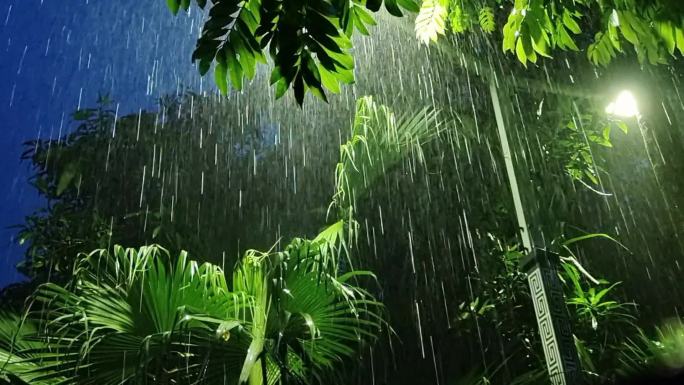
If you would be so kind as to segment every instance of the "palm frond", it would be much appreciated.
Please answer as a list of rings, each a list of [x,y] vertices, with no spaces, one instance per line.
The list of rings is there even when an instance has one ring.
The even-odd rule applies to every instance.
[[[296,239],[282,252],[273,256],[278,265],[274,270],[273,305],[279,318],[272,320],[269,332],[277,343],[287,344],[287,349],[279,349],[276,345],[275,352],[280,351],[279,358],[291,361],[293,352],[303,364],[302,374],[307,378],[323,378],[337,365],[342,364],[357,353],[367,344],[374,342],[385,325],[384,308],[369,292],[352,284],[352,281],[367,277],[374,279],[373,273],[361,271],[351,271],[338,275],[338,265],[327,263],[321,263],[320,251],[325,248],[340,247],[335,245],[320,246],[329,242],[336,243],[341,241],[336,237],[326,237],[326,230],[313,241]]]
[[[340,157],[336,170],[336,190],[331,207],[336,207],[339,212],[339,219],[353,218],[355,201],[361,198],[378,180],[407,156],[412,153],[422,160],[421,146],[433,139],[443,130],[443,126],[439,121],[435,110],[428,108],[415,112],[397,116],[389,107],[375,103],[371,97],[363,97],[357,101],[356,109],[351,138],[341,146]]]
[[[35,372],[40,380],[49,380],[61,376],[64,384],[118,384],[128,381],[148,381],[163,383],[191,378],[218,377],[236,380],[251,339],[247,334],[241,332],[242,325],[249,323],[248,308],[251,300],[247,294],[230,292],[220,267],[190,261],[185,251],[176,259],[172,259],[166,250],[157,246],[148,246],[137,249],[125,249],[117,246],[112,253],[102,250],[83,256],[77,267],[74,283],[66,288],[51,283],[41,286],[35,295],[31,313],[33,318],[41,321],[40,336],[44,346],[30,362],[41,365]],[[219,361],[221,365],[207,365]]]
[[[35,372],[39,366],[30,360],[35,356],[32,352],[43,346],[42,343],[33,339],[37,331],[36,325],[34,323],[27,321],[18,315],[4,311],[0,311],[0,384],[24,384],[47,385],[57,383],[59,379],[51,381],[38,381]]]

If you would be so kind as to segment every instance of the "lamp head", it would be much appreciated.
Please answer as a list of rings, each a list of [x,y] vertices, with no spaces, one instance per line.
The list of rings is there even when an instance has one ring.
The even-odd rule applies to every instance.
[[[627,90],[623,90],[625,91],[620,92],[614,101],[613,101],[607,106],[605,110],[608,114],[620,117],[626,118],[630,118],[639,116],[639,112],[637,103],[636,99],[632,93]]]

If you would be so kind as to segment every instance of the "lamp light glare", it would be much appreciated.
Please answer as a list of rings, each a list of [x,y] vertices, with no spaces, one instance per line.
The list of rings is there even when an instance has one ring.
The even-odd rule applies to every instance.
[[[620,93],[615,100],[608,105],[605,110],[608,114],[621,117],[628,118],[634,117],[639,115],[639,112],[636,99],[630,91],[626,90]]]

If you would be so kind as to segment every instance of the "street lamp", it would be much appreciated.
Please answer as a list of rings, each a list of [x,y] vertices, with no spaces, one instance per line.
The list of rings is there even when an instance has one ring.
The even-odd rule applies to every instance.
[[[625,118],[629,118],[638,117],[639,115],[638,105],[636,99],[632,93],[628,90],[622,90],[617,96],[615,100],[608,104],[605,110],[607,114]]]
[[[528,224],[528,215],[533,223],[535,219],[529,207],[524,204],[520,190],[529,190],[529,186],[525,186],[525,177],[521,180],[524,185],[519,185],[511,149],[508,140],[495,79],[490,79],[490,92],[507,173],[522,243],[528,254],[520,263],[527,276],[550,381],[554,385],[575,385],[583,383],[581,369],[563,293],[563,287],[557,272],[558,256],[545,249],[543,235],[536,226]],[[636,99],[630,91],[624,90],[604,109],[608,115],[620,118],[636,118],[646,145],[646,140]],[[647,154],[651,157],[646,146]]]
[[[632,93],[628,90],[622,90],[617,96],[615,100],[609,103],[606,107],[605,112],[609,115],[620,118],[636,118],[636,122],[643,141],[644,149],[652,170],[654,178],[659,189],[663,200],[667,207],[670,207],[667,197],[664,191],[663,186],[656,170],[655,163],[648,144],[647,135],[647,128],[640,113],[636,99]],[[670,215],[670,221],[674,226],[674,221]]]
[[[520,265],[526,273],[547,367],[549,379],[552,385],[577,385],[582,383],[580,365],[563,294],[563,288],[556,269],[557,257],[545,250],[542,237],[537,228],[532,235],[527,219],[531,207],[525,207],[520,189],[529,190],[529,186],[519,186],[512,154],[505,126],[496,84],[493,78],[490,82],[490,92],[510,188],[512,196],[522,243],[528,254]],[[540,238],[536,243],[533,238]],[[525,184],[525,177],[521,181]]]

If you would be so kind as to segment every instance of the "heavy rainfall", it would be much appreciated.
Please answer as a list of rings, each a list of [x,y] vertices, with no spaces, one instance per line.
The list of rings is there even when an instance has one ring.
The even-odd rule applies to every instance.
[[[0,384],[379,384],[496,385],[559,384],[684,384],[684,283],[684,101],[684,6],[677,0],[173,0],[74,1],[2,0],[0,12]]]

